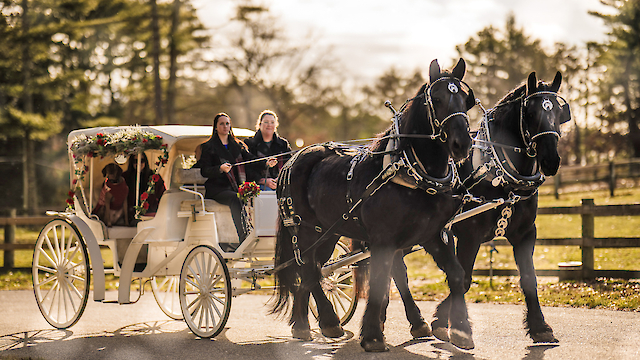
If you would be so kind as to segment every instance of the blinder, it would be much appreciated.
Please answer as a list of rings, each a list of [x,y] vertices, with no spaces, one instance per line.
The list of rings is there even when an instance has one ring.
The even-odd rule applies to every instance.
[[[469,118],[466,112],[457,112],[450,114],[444,119],[438,120],[436,116],[431,93],[434,85],[440,82],[448,81],[447,90],[451,93],[451,97],[460,92],[464,93],[467,96],[465,104],[467,108],[466,111],[472,108],[476,103],[473,91],[465,82],[457,78],[450,76],[444,76],[429,84],[424,90],[425,103],[423,104],[428,107],[428,112],[433,133],[435,135],[442,141],[446,141],[447,135],[444,129],[445,123],[452,117],[460,115],[465,117],[468,127]]]

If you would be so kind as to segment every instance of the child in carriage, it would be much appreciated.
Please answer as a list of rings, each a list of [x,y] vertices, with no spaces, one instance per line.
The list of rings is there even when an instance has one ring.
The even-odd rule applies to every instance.
[[[92,213],[97,215],[108,227],[118,224],[122,224],[128,226],[129,221],[128,219],[127,198],[129,189],[122,175],[122,169],[115,163],[109,163],[102,169],[102,173],[105,178],[97,204]]]

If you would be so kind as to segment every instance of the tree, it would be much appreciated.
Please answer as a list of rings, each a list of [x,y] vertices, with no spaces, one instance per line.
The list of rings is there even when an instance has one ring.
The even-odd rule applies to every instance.
[[[604,69],[597,92],[601,105],[597,113],[598,117],[602,120],[606,131],[625,134],[628,141],[634,157],[640,157],[640,130],[639,126],[640,116],[640,0],[601,0],[602,4],[609,6],[615,10],[616,14],[605,14],[597,12],[590,12],[590,14],[603,19],[609,30],[608,39],[599,46],[596,64],[603,67]]]
[[[536,71],[538,78],[544,79],[550,78],[555,74],[556,68],[553,57],[548,55],[542,47],[540,40],[532,38],[525,34],[523,28],[517,26],[515,16],[511,13],[507,18],[504,31],[491,26],[484,28],[462,45],[456,46],[457,53],[467,62],[467,73],[466,80],[473,89],[476,97],[480,99],[487,108],[492,106],[509,91],[522,83],[531,71]]]

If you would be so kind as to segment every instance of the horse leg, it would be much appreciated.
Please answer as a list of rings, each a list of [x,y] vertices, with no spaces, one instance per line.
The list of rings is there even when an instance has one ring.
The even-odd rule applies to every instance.
[[[525,326],[529,335],[535,343],[555,343],[560,342],[555,337],[552,329],[546,322],[542,313],[537,292],[537,280],[533,260],[533,255],[536,236],[535,228],[524,236],[522,241],[513,246],[514,257],[520,273],[520,284],[525,297],[527,308],[525,320]]]
[[[292,336],[295,338],[307,341],[312,340],[311,332],[308,318],[308,314],[310,291],[301,287],[293,293],[293,303],[290,322],[292,326]]]
[[[320,261],[317,261],[318,266],[315,267],[311,276],[314,280],[311,292],[314,297],[316,303],[318,314],[318,321],[322,334],[327,337],[336,338],[344,335],[344,331],[340,324],[340,320],[336,313],[332,303],[328,299],[321,285],[322,279],[321,264],[325,262],[329,259],[340,236],[333,236],[317,251],[316,258]]]
[[[385,294],[388,295],[390,282],[390,274],[396,249],[385,247],[371,247],[371,263],[376,265],[370,267],[370,283],[369,296],[361,327],[361,338],[360,345],[368,352],[377,352],[388,351],[389,349],[385,343],[382,329],[381,318],[384,318],[383,311],[386,312],[384,305]]]
[[[392,275],[395,283],[403,302],[407,319],[411,325],[410,333],[415,338],[428,337],[432,335],[430,327],[424,320],[419,309],[416,304],[413,298],[408,285],[407,268],[403,259],[406,253],[404,252],[397,252],[394,258],[392,270]],[[384,319],[382,321],[384,324]]]
[[[437,311],[445,311],[449,307],[448,317],[450,326],[448,337],[450,342],[454,345],[462,349],[473,349],[474,345],[471,327],[468,319],[468,315],[464,297],[465,290],[464,285],[464,271],[453,251],[453,240],[447,245],[438,239],[427,243],[425,247],[432,256],[438,267],[444,271],[447,277],[447,281],[450,291],[450,300],[439,305]],[[443,328],[440,325],[442,319],[437,318],[432,325],[434,329],[434,336]]]

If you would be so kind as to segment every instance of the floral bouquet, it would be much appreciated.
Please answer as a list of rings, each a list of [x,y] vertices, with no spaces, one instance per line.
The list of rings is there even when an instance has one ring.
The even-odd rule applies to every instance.
[[[246,204],[253,198],[260,194],[260,189],[256,182],[245,182],[239,186],[237,197],[241,200],[243,204]]]

